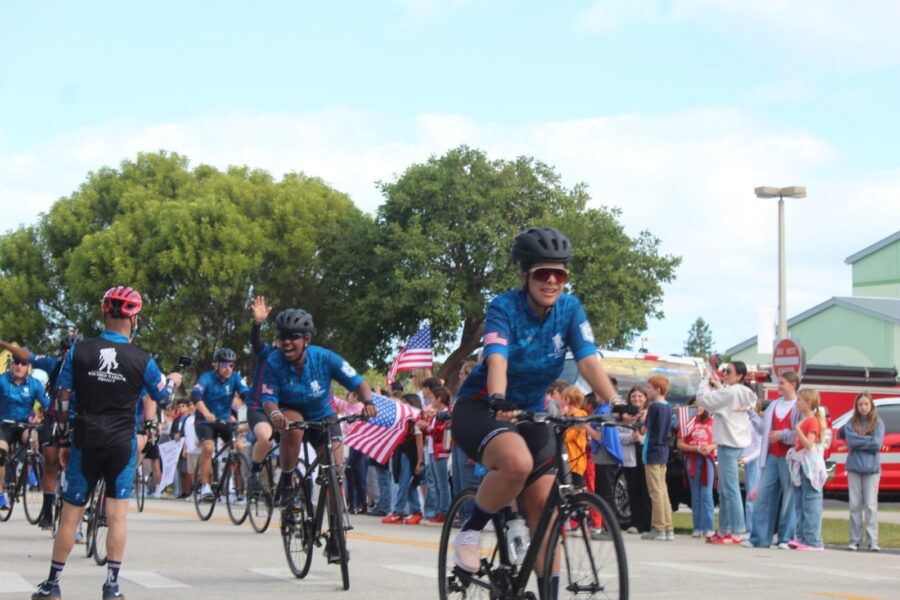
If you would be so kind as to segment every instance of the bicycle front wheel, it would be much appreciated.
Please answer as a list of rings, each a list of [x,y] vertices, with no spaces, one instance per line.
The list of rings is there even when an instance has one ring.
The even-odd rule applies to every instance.
[[[300,578],[305,577],[310,568],[315,539],[311,513],[308,506],[308,497],[303,491],[297,490],[294,501],[281,512],[281,534],[288,565],[295,577]]]
[[[198,459],[194,472],[193,498],[195,509],[199,518],[203,521],[209,520],[213,513],[216,503],[216,494],[215,487],[213,487],[213,499],[203,499],[201,492],[201,485],[200,475],[201,461]],[[217,462],[213,459],[211,466],[211,479],[213,486],[217,485],[218,479],[218,467]]]
[[[94,523],[91,533],[93,552],[93,557],[96,564],[102,566],[107,563],[107,548],[106,544],[108,529],[108,520],[106,512],[105,483],[102,480],[98,486],[99,491],[92,516]]]
[[[134,493],[137,505],[138,512],[142,512],[144,508],[147,491],[147,483],[144,472],[143,461],[139,461],[135,469]]]
[[[440,600],[464,600],[491,599],[491,584],[489,576],[490,569],[500,561],[496,534],[492,531],[485,530],[482,535],[481,548],[482,566],[476,573],[470,573],[456,566],[454,556],[453,543],[458,529],[454,530],[453,525],[456,520],[465,521],[460,514],[467,514],[473,504],[477,489],[473,487],[463,490],[455,496],[448,511],[441,533],[438,557],[438,583]]]
[[[226,496],[226,504],[229,516],[234,525],[241,525],[246,519],[248,514],[247,491],[249,486],[250,468],[249,462],[246,457],[240,454],[233,454],[226,464],[226,470],[222,493]]]
[[[342,579],[343,589],[348,590],[350,585],[349,574],[349,554],[346,547],[345,516],[345,510],[341,487],[336,469],[332,468],[329,473],[328,480],[328,493],[329,531],[329,536],[332,544],[338,555]]]
[[[273,500],[273,483],[269,466],[265,465],[258,474],[261,482],[261,489],[251,490],[248,496],[248,514],[250,522],[254,530],[258,533],[264,533],[267,529],[271,521],[272,517],[274,501]]]
[[[547,552],[543,569],[545,585],[549,586],[555,573],[559,574],[559,599],[626,600],[629,596],[628,570],[624,544],[615,513],[608,503],[592,493],[581,493],[573,496],[564,503],[549,533],[548,548],[558,549],[559,566],[554,569],[554,552]],[[601,531],[592,530],[592,510],[599,514],[603,524]],[[550,589],[544,589],[544,597],[549,597]]]
[[[42,516],[43,498],[42,480],[44,472],[43,457],[38,454],[32,454],[27,457],[20,478],[19,493],[23,500],[23,505],[28,523],[37,524]]]

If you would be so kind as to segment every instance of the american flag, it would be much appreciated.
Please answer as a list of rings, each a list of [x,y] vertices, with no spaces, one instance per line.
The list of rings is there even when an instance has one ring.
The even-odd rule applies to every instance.
[[[393,382],[397,373],[401,371],[407,371],[419,367],[431,368],[433,359],[431,328],[430,323],[417,331],[395,359],[389,371],[386,381],[389,384]]]
[[[677,419],[678,419],[679,434],[682,439],[687,439],[693,429],[695,422],[696,411],[686,406],[680,406],[676,408]]]
[[[420,411],[411,406],[377,394],[372,394],[372,399],[378,411],[377,416],[371,419],[354,423],[353,428],[344,438],[345,444],[367,455],[382,464],[386,464],[395,448],[402,442],[408,431],[407,423],[411,420],[417,420]]]

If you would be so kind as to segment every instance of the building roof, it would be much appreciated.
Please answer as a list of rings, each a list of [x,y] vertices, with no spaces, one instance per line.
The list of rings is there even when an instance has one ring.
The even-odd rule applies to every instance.
[[[900,325],[900,299],[871,297],[832,297],[832,298],[808,310],[788,319],[788,327],[793,326],[833,306],[839,306],[899,325]],[[726,350],[725,354],[731,355],[744,350],[757,343],[757,337],[754,336]]]
[[[863,258],[872,254],[883,248],[892,244],[900,239],[900,229],[897,232],[873,244],[846,258],[845,263],[851,265]]]

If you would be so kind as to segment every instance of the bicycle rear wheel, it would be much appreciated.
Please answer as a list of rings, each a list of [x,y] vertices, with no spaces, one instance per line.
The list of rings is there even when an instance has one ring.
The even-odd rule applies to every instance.
[[[249,462],[245,456],[235,453],[228,461],[225,466],[226,471],[223,488],[220,492],[225,494],[227,510],[230,518],[234,525],[241,525],[248,517],[247,491],[249,487],[250,467]]]
[[[614,510],[602,498],[590,493],[581,493],[573,496],[564,503],[549,533],[548,548],[559,548],[559,599],[626,600],[629,596],[628,570],[624,544]],[[545,585],[549,586],[553,572],[553,553],[548,551],[543,569]],[[603,522],[602,535],[592,538],[592,509],[601,515]],[[544,589],[544,597],[548,597],[549,589]]]
[[[281,534],[288,565],[295,577],[302,578],[306,576],[310,568],[315,540],[313,529],[313,521],[311,508],[306,490],[302,489],[302,482],[296,482],[300,487],[295,487],[296,491],[294,501],[281,511]]]
[[[330,468],[328,475],[328,498],[326,498],[329,520],[329,539],[338,552],[343,588],[345,590],[349,589],[350,584],[349,575],[349,555],[346,545],[346,534],[344,526],[345,518],[345,510],[340,482],[336,468]]]
[[[85,549],[86,557],[92,557],[94,548],[94,537],[93,532],[96,525],[94,514],[99,506],[99,496],[100,486],[98,483],[95,487],[87,506],[83,519],[86,524],[84,535]]]
[[[499,563],[499,553],[497,547],[497,535],[492,531],[484,530],[481,541],[482,567],[475,573],[470,573],[456,566],[454,556],[453,544],[457,530],[453,528],[454,522],[460,515],[467,503],[474,501],[477,488],[467,488],[455,496],[448,511],[441,533],[438,557],[438,583],[440,600],[457,599],[461,600],[484,599],[491,599],[491,585],[489,577],[489,570]]]
[[[92,517],[94,521],[94,525],[92,531],[93,558],[97,565],[104,566],[107,562],[107,549],[106,544],[108,529],[108,521],[106,513],[105,482],[101,481],[98,486],[99,490],[97,501]]]
[[[274,502],[273,499],[273,482],[268,465],[264,465],[258,474],[261,482],[261,489],[249,492],[248,499],[248,514],[251,525],[257,533],[263,533],[267,530],[272,518]]]
[[[43,498],[42,480],[44,472],[43,457],[37,454],[27,456],[25,464],[20,475],[19,494],[23,501],[23,506],[28,522],[36,525],[42,516]]]
[[[142,512],[144,508],[147,491],[147,483],[144,470],[143,461],[142,462],[138,456],[139,461],[135,468],[134,493],[137,505],[138,512]]]
[[[216,489],[213,487],[213,492],[214,496],[212,500],[204,500],[201,495],[200,469],[201,461],[198,460],[194,472],[194,478],[193,497],[195,509],[199,518],[203,521],[209,520],[213,513],[216,503]],[[214,486],[217,485],[218,479],[218,468],[217,461],[211,460],[211,480]]]

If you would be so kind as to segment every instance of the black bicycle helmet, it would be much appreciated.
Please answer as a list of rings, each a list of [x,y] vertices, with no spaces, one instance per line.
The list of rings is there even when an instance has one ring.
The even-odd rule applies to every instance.
[[[279,313],[275,320],[276,328],[280,331],[298,332],[306,334],[315,334],[315,329],[312,316],[302,309],[288,309]]]
[[[59,344],[60,348],[63,352],[67,352],[74,344],[79,342],[83,340],[83,335],[76,333],[69,333],[61,338]]]
[[[215,351],[213,358],[213,362],[235,362],[237,358],[236,354],[233,350],[226,348],[220,348]]]
[[[520,264],[522,272],[528,270],[534,263],[545,262],[566,263],[570,261],[572,256],[572,244],[567,237],[554,228],[531,228],[516,236],[512,254],[513,260]]]

